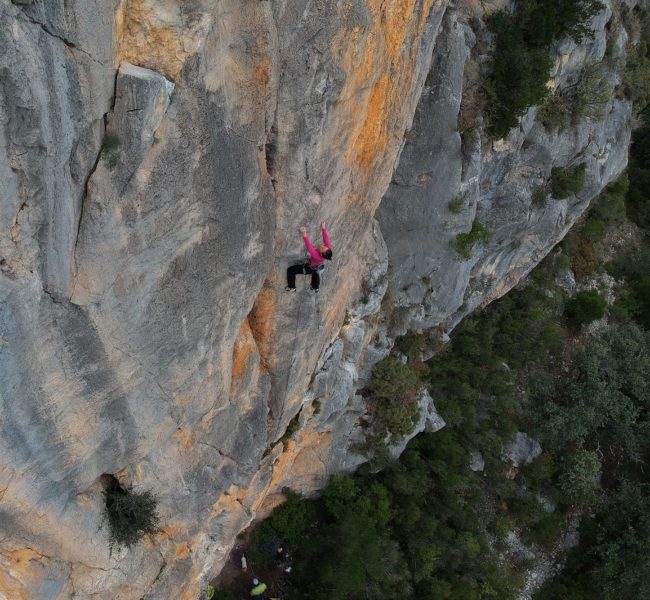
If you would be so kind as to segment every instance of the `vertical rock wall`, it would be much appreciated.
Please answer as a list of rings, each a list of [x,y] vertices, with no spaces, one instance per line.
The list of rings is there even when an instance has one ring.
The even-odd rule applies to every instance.
[[[359,1],[350,3],[139,0],[92,1],[0,0],[1,151],[0,274],[0,592],[11,598],[192,598],[218,566],[234,537],[271,495],[302,471],[305,489],[317,489],[329,472],[350,463],[343,444],[316,476],[302,449],[321,448],[313,456],[328,455],[336,436],[346,437],[356,415],[304,435],[300,445],[276,443],[303,404],[311,373],[331,355],[322,353],[338,333],[372,247],[371,218],[387,186],[422,85],[446,2],[439,0]],[[126,486],[151,489],[158,498],[163,530],[130,550],[108,550],[100,477],[112,473]],[[318,298],[302,290],[291,299],[282,295],[285,266],[303,255],[297,227],[307,223],[315,233],[319,219],[328,221],[336,253]]]
[[[629,102],[613,98],[604,121],[585,122],[561,134],[547,134],[530,113],[508,139],[492,145],[483,139],[481,124],[461,138],[457,127],[463,94],[472,82],[464,65],[480,56],[469,20],[496,3],[461,2],[451,8],[445,0],[355,0],[351,2],[224,0],[0,0],[0,343],[0,594],[8,598],[194,598],[221,566],[238,532],[281,500],[283,485],[309,493],[320,488],[332,472],[352,469],[362,461],[349,447],[363,438],[364,401],[356,393],[399,333],[410,327],[453,326],[463,314],[505,292],[559,240],[599,189],[624,167],[629,136]],[[102,474],[114,474],[123,485],[152,490],[159,500],[162,530],[133,548],[110,551],[103,517]],[[320,219],[326,221],[335,247],[319,295],[310,294],[302,277],[296,295],[283,294],[285,267],[305,256],[297,228],[305,223],[316,238]],[[552,166],[588,162],[588,184],[579,196],[531,208],[531,191],[547,179]],[[559,50],[556,82],[574,77],[586,59],[604,56],[607,10],[594,23],[596,39],[579,47],[567,43]],[[475,215],[492,231],[492,242],[460,262],[452,246],[455,233],[468,230]],[[436,429],[442,424],[424,395],[420,428]],[[460,193],[465,200],[460,214],[452,214],[448,203]]]

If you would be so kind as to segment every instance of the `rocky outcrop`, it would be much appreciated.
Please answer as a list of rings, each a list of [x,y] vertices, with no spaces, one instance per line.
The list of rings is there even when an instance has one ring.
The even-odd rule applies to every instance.
[[[210,577],[218,572],[238,532],[281,500],[284,485],[309,493],[320,489],[331,473],[354,469],[364,458],[352,450],[363,438],[364,399],[356,392],[368,381],[372,365],[389,353],[395,336],[409,327],[451,326],[467,312],[503,293],[559,240],[599,189],[624,167],[630,104],[613,99],[606,118],[557,135],[545,134],[531,112],[509,139],[492,146],[482,139],[481,126],[461,138],[457,131],[466,60],[477,53],[469,20],[474,1],[452,6],[445,0],[357,1],[350,3],[135,0],[0,0],[0,172],[3,182],[0,215],[0,591],[8,598],[195,598]],[[102,473],[115,475],[123,485],[151,489],[159,500],[162,530],[132,549],[110,552],[103,520]],[[285,267],[304,256],[297,227],[308,223],[314,233],[321,218],[328,223],[335,251],[318,297],[301,287],[294,296],[283,295]],[[586,160],[589,182],[579,197],[530,209],[530,191],[554,166]],[[587,56],[603,56],[607,12],[597,20],[595,42],[563,48],[556,79],[570,76]],[[492,233],[492,242],[461,262],[449,244],[456,232],[467,231],[476,213]],[[431,398],[420,427],[440,427]],[[451,215],[448,201],[466,192],[462,213]]]
[[[582,119],[574,126],[550,133],[536,119],[537,108],[533,107],[506,139],[492,142],[485,139],[480,112],[477,116],[475,78],[485,60],[487,31],[481,26],[476,33],[466,23],[477,23],[475,10],[468,4],[467,11],[449,12],[436,45],[431,70],[398,166],[377,215],[389,250],[390,262],[402,266],[394,270],[391,282],[395,305],[408,315],[401,328],[441,326],[449,331],[463,316],[503,295],[537,264],[566,233],[599,191],[625,168],[630,138],[630,101],[614,96],[604,110],[604,119]],[[568,39],[557,48],[555,72],[550,87],[566,86],[576,82],[585,63],[602,61],[607,47],[607,23],[612,15],[609,7],[593,20],[594,38],[578,46]],[[563,200],[551,199],[549,193],[541,204],[533,201],[535,191],[547,187],[552,167],[586,163],[586,182],[582,191]],[[457,234],[469,231],[476,218],[490,231],[490,243],[477,245],[468,261],[458,255],[454,243]],[[610,41],[613,47],[625,47],[625,33],[623,29]],[[614,87],[621,79],[615,68],[606,72]],[[461,136],[458,123],[466,126]]]

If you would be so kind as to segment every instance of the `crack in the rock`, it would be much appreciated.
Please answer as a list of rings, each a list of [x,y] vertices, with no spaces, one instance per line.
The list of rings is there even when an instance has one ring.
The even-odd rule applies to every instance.
[[[84,181],[76,232],[75,237],[72,254],[72,260],[75,266],[76,271],[76,256],[79,239],[84,213],[84,209],[86,205],[88,196],[88,188],[90,180],[97,168],[103,152],[102,144],[100,142],[100,146],[92,166]],[[103,115],[102,142],[106,133],[108,121],[108,114],[114,110],[116,99],[117,78],[120,70],[116,70],[114,84],[113,94],[111,106],[108,112]],[[76,273],[73,276],[73,284],[69,299],[70,301],[74,295],[75,287],[74,283]]]
[[[46,285],[43,285],[43,291],[46,296],[48,296],[53,303],[56,304],[62,305],[63,303],[61,299],[54,293],[48,289]]]
[[[167,563],[161,551],[159,550],[157,551],[159,552],[162,562],[162,563],[158,572],[156,576],[153,580],[149,586],[151,587],[155,585],[162,575],[167,566]],[[145,596],[143,596],[141,600],[143,600]]]
[[[24,18],[24,22],[36,25],[45,33],[51,37],[61,41],[66,47],[80,52],[96,63],[102,66],[106,66],[106,63],[99,60],[94,57],[88,52],[64,36],[60,35],[49,29],[47,25],[30,17],[26,14],[23,13]]]
[[[17,230],[19,223],[19,219],[22,213],[25,209],[29,207],[28,201],[24,200],[21,204],[13,220],[12,225],[10,231],[10,236],[13,243],[17,245]]]
[[[238,463],[235,459],[224,452],[219,448],[213,445],[206,442],[200,441],[197,444],[206,446],[214,450],[223,458],[231,461],[236,464]]]
[[[254,144],[258,144],[258,141],[253,140],[242,135],[238,133],[233,129],[224,124],[224,129],[231,134],[236,137],[243,140]]]

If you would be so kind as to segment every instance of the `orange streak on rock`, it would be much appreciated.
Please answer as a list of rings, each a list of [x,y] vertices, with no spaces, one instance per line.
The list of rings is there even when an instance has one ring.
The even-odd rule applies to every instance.
[[[172,80],[177,79],[188,56],[197,48],[204,33],[201,29],[201,24],[192,24],[185,22],[175,2],[171,0],[123,0],[116,14],[116,28],[118,47],[118,62],[128,61],[136,65],[159,71]]]
[[[358,281],[355,275],[359,267],[353,264],[349,264],[344,266],[338,279],[339,285],[337,293],[331,302],[330,307],[325,318],[325,325],[328,330],[332,330],[335,326],[338,328],[343,320],[347,308],[349,307],[350,299],[354,290],[352,288],[358,286]]]
[[[406,121],[408,105],[405,101],[411,95],[418,49],[420,45],[421,33],[434,0],[425,0],[418,19],[415,0],[393,0],[389,2],[369,0],[369,8],[374,19],[370,30],[363,35],[358,28],[342,31],[334,42],[334,55],[340,56],[340,63],[346,73],[346,81],[341,94],[342,102],[349,106],[348,113],[342,117],[340,131],[347,140],[344,157],[348,164],[355,165],[364,173],[364,181],[368,181],[374,170],[385,167],[385,163],[394,161]]]
[[[190,554],[190,545],[186,542],[181,543],[176,543],[175,547],[173,559],[178,560],[188,557]]]
[[[248,322],[253,336],[257,344],[257,347],[261,357],[261,365],[267,371],[271,369],[275,361],[273,347],[273,341],[274,329],[273,318],[277,310],[276,294],[273,289],[265,284],[257,298],[251,311],[248,317]]]
[[[234,345],[232,363],[232,377],[233,385],[237,383],[246,372],[249,358],[256,350],[255,339],[248,320],[249,319],[245,319],[241,326]]]
[[[179,443],[187,449],[191,448],[194,444],[194,440],[192,436],[186,429],[178,427],[174,433],[173,436]]]
[[[41,562],[43,561],[43,556],[40,554],[29,548],[23,548],[9,551],[6,556],[10,557],[14,565],[18,566],[19,565],[28,563],[32,561]]]
[[[410,25],[414,18],[415,0],[402,0],[395,2],[381,2],[385,7],[383,14],[379,17],[385,39],[388,52],[392,59],[395,59],[400,51],[406,39]]]
[[[12,600],[30,600],[29,593],[21,581],[37,581],[43,574],[37,573],[37,569],[43,568],[39,565],[44,562],[44,557],[31,549],[25,548],[8,551],[0,556],[0,594]]]
[[[386,116],[388,108],[387,104],[390,99],[390,87],[388,75],[383,75],[372,88],[366,107],[366,115],[358,137],[354,146],[356,163],[364,170],[369,170],[373,167],[376,155],[387,146],[388,134]]]
[[[322,463],[304,463],[304,458],[306,453],[315,452],[317,448],[328,445],[331,438],[331,432],[318,432],[312,431],[304,433],[300,436],[298,442],[291,440],[287,443],[286,450],[280,457],[274,466],[273,476],[270,485],[271,492],[283,488],[287,481],[294,479],[300,479],[301,474],[307,474],[311,476],[325,469]],[[300,463],[301,469],[296,469],[298,464],[296,459],[301,459]]]
[[[261,62],[254,58],[254,63],[253,72],[255,81],[264,86],[268,85],[270,78],[271,69],[271,65],[270,61],[268,57],[264,57],[264,58]]]
[[[22,583],[10,575],[8,571],[9,569],[13,570],[13,567],[8,567],[5,571],[5,564],[0,561],[0,594],[4,595],[4,597],[14,600],[30,600],[28,592]]]

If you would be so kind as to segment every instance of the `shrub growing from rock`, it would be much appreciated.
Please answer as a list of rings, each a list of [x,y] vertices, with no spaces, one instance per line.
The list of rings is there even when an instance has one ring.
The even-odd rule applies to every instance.
[[[101,147],[101,157],[105,162],[108,169],[112,170],[117,164],[119,160],[119,156],[121,141],[117,135],[112,133],[106,133],[103,139]]]
[[[488,243],[490,240],[490,234],[486,227],[477,219],[474,219],[471,230],[467,233],[461,233],[456,236],[455,245],[456,250],[460,258],[464,260],[469,260],[472,254],[472,250],[476,242]]]
[[[464,209],[466,204],[467,198],[467,193],[459,194],[454,197],[448,204],[449,211],[453,214],[460,214]]]
[[[572,194],[578,194],[583,188],[585,183],[586,169],[586,163],[582,163],[570,168],[566,168],[554,167],[551,172],[551,191],[554,198],[559,199],[564,199],[568,197]]]
[[[109,525],[110,547],[120,546],[131,547],[138,543],[145,534],[152,534],[156,532],[159,520],[159,516],[157,512],[157,500],[150,490],[139,492],[125,489],[118,484],[109,486],[104,492],[105,500],[105,516]]]
[[[546,190],[543,186],[539,186],[533,190],[531,197],[531,201],[532,205],[538,207],[542,207],[545,205],[547,196]]]

